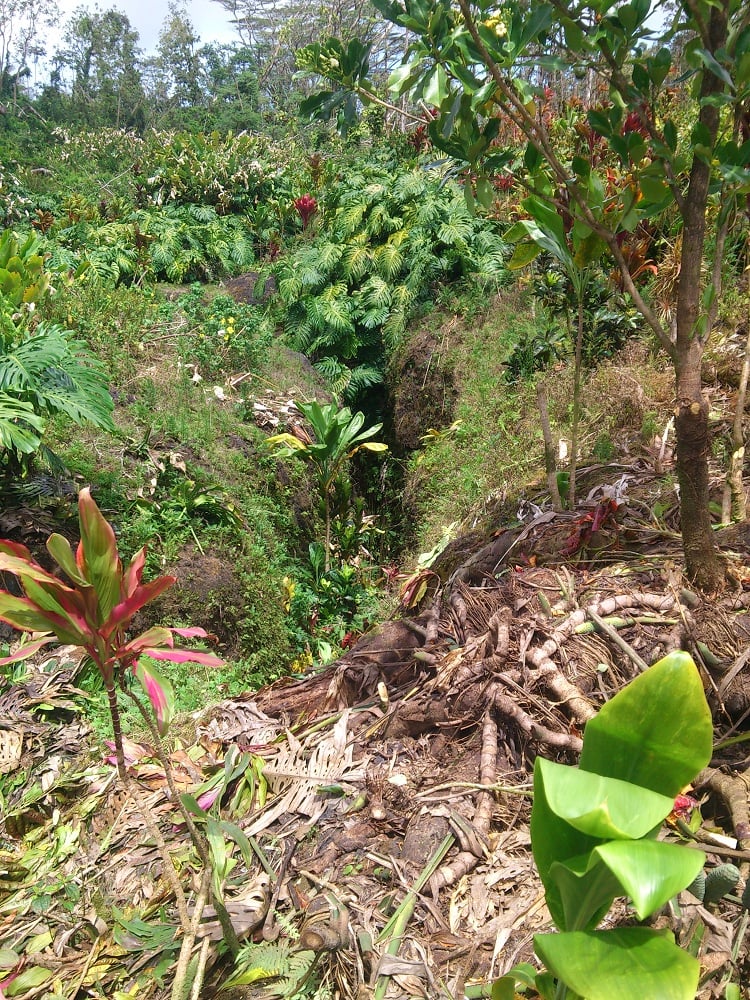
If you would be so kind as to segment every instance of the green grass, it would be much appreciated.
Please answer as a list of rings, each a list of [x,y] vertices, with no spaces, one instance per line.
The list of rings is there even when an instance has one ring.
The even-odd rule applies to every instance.
[[[536,475],[542,460],[541,432],[538,427],[532,384],[509,385],[503,380],[504,363],[517,339],[526,331],[532,320],[515,292],[494,300],[492,307],[459,327],[452,335],[448,353],[448,364],[454,367],[458,396],[453,418],[461,423],[455,433],[439,437],[411,460],[409,491],[415,495],[420,524],[420,550],[429,549],[442,536],[444,527],[454,522],[460,522],[483,506],[488,497],[500,495],[513,490]]]

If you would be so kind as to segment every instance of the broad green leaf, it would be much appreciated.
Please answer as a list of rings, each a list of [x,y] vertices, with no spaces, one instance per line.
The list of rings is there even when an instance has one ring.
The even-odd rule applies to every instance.
[[[642,920],[651,915],[693,881],[706,862],[702,851],[690,849],[680,845],[661,842],[646,839],[637,842],[615,841],[602,845],[594,850],[593,855],[599,857],[617,879],[625,892],[632,900],[638,916]]]
[[[92,497],[88,488],[83,488],[79,495],[79,520],[81,540],[77,562],[79,569],[94,588],[98,599],[100,624],[106,621],[113,609],[120,599],[121,568],[115,535],[111,525],[106,521]]]
[[[426,104],[437,107],[440,107],[448,95],[448,80],[444,67],[439,63],[426,82],[424,89],[423,98]]]
[[[646,201],[658,204],[671,192],[665,180],[661,178],[649,176],[648,174],[642,173],[639,179],[640,188]]]
[[[48,981],[54,973],[50,970],[43,967],[32,966],[25,969],[4,988],[7,997],[11,997],[20,996],[28,992],[37,988]]]
[[[535,951],[551,971],[571,989],[588,1000],[694,1000],[697,989],[700,969],[699,962],[676,945],[670,935],[659,933],[648,928],[630,927],[615,930],[561,933],[534,936]]]
[[[495,191],[493,185],[486,176],[481,176],[477,179],[476,188],[477,199],[484,209],[489,210],[492,206],[495,196]]]
[[[77,565],[73,551],[67,539],[60,534],[52,533],[46,543],[46,547],[59,566],[76,585],[83,587],[90,587],[91,585],[81,574]]]
[[[600,839],[585,835],[555,814],[547,802],[545,785],[540,765],[541,758],[536,759],[534,771],[534,793],[531,817],[531,837],[534,860],[545,890],[547,904],[555,924],[560,928],[565,928],[566,917],[559,885],[550,875],[553,864],[588,854],[601,843]]]
[[[672,798],[682,790],[711,759],[713,731],[712,721],[699,674],[690,656],[678,651],[664,658],[640,675],[603,706],[598,715],[586,724],[580,769],[639,785]]]
[[[533,243],[517,243],[507,266],[511,270],[519,269],[526,266],[539,256],[542,250],[541,246]]]
[[[594,838],[635,840],[645,836],[661,823],[672,810],[675,797],[660,794],[634,784],[543,759],[538,757],[535,763],[535,774],[538,768],[542,778],[546,799],[552,812],[579,831]]]
[[[564,918],[558,925],[562,931],[593,930],[606,914],[615,898],[624,894],[616,876],[596,857],[596,849],[588,854],[564,863],[554,862],[550,869],[550,879],[558,890]]]
[[[530,196],[522,201],[523,206],[544,233],[549,235],[560,248],[567,249],[563,220],[554,206],[534,196]]]

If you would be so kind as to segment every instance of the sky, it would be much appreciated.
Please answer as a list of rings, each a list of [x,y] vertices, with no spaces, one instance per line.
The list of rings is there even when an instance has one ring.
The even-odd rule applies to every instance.
[[[126,14],[133,26],[140,36],[140,45],[147,55],[155,51],[160,31],[168,13],[168,0],[98,0],[98,5],[101,10],[116,8]],[[228,42],[237,40],[237,35],[229,21],[229,16],[220,5],[209,0],[187,0],[186,5],[188,15],[198,35],[206,42],[211,41]],[[96,4],[93,0],[61,0],[57,5],[60,15],[60,25],[64,24],[75,9],[82,6],[93,10]]]

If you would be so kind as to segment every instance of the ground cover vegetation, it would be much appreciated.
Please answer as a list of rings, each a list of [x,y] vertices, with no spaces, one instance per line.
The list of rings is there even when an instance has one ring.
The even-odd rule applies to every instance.
[[[748,810],[729,757],[750,705],[742,685],[745,569],[740,528],[728,559],[714,542],[719,521],[743,520],[743,421],[749,352],[721,332],[747,337],[750,23],[741,3],[677,4],[652,20],[649,3],[512,6],[376,1],[373,8],[232,3],[240,43],[201,46],[183,9],[172,5],[155,56],[144,58],[127,16],[116,10],[75,11],[43,85],[30,80],[44,16],[24,0],[0,4],[0,329],[1,619],[31,636],[20,646],[7,630],[0,722],[0,791],[9,895],[0,910],[16,927],[0,951],[4,996],[240,996],[253,983],[267,996],[351,996],[366,979],[380,998],[424,981],[432,995],[579,997],[738,997],[746,969]],[[148,878],[111,822],[99,856],[138,880],[136,896],[105,877],[100,888],[58,877],[79,864],[102,804],[149,830]],[[479,935],[463,960],[426,958],[405,933],[426,884],[453,892],[440,932],[462,941],[462,921]],[[495,862],[508,863],[497,818],[521,839],[510,845],[519,878],[533,887],[528,838],[556,934],[525,897],[517,912],[490,899]],[[506,962],[484,961],[484,922],[506,941],[524,913],[530,930]],[[106,763],[72,761],[83,734],[78,711],[113,745]],[[735,870],[712,839],[706,855],[685,845],[705,834],[702,819],[735,834]],[[627,897],[634,915],[665,926],[597,929],[615,900]],[[73,915],[86,912],[100,951],[79,964]],[[466,815],[442,785],[421,809],[431,771],[463,781]],[[717,382],[710,412],[703,382],[723,371],[733,386],[734,427]],[[218,653],[174,649],[174,637],[215,639]],[[45,653],[52,637],[87,654]],[[730,596],[708,605],[685,585]],[[84,786],[87,806],[77,813],[67,793]],[[694,780],[703,799],[674,800]],[[37,781],[39,751],[55,763]],[[724,741],[711,748],[712,710]],[[712,908],[693,911],[682,890]],[[305,856],[304,882],[290,860]],[[357,887],[347,896],[330,874]],[[635,978],[632,948],[645,956]]]

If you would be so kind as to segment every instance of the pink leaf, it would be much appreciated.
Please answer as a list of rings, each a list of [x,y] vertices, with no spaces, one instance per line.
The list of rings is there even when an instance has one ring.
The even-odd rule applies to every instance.
[[[207,811],[213,804],[219,796],[222,788],[218,785],[216,788],[206,791],[197,798],[197,802],[201,809]]]
[[[170,628],[171,632],[185,638],[189,638],[194,637],[215,639],[215,637],[206,632],[203,628],[199,627],[179,628]]]
[[[133,672],[142,685],[151,703],[159,732],[164,735],[174,714],[174,692],[171,685],[152,664],[140,659],[133,667]],[[149,650],[147,655],[151,655]]]
[[[164,660],[178,663],[191,662],[214,667],[219,667],[224,665],[224,661],[220,658],[212,654],[184,649],[147,648],[142,650],[143,654],[157,660]]]
[[[146,559],[146,548],[144,545],[132,558],[124,575],[123,582],[123,597],[130,597],[141,582]]]
[[[170,629],[156,626],[149,629],[116,650],[112,659],[123,659],[135,654],[140,655],[149,647],[163,647],[172,648],[174,640]]]
[[[33,655],[46,645],[56,640],[55,636],[48,636],[47,637],[31,642],[25,645],[14,654],[0,659],[0,666],[21,661],[28,658]]]

